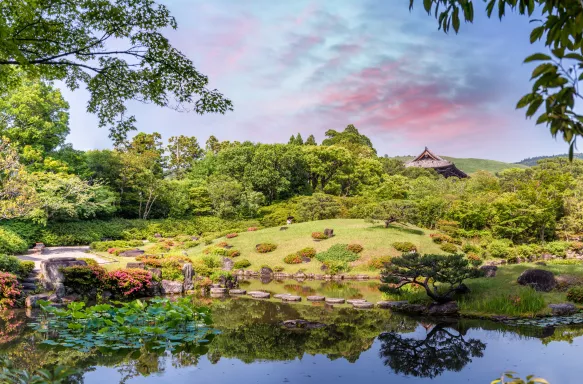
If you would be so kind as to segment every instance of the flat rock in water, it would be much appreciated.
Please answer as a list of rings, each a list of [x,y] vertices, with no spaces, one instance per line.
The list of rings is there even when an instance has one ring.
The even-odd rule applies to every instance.
[[[457,303],[454,301],[442,304],[433,304],[428,307],[427,313],[432,316],[450,316],[459,314],[459,309]]]
[[[367,301],[363,299],[350,299],[345,301],[347,302],[345,303],[352,304],[359,303],[363,303]]]
[[[306,299],[309,301],[314,301],[312,302],[319,301],[325,301],[325,297],[323,296],[308,296]]]
[[[289,296],[289,294],[285,293],[281,293],[279,294],[275,294],[273,297],[277,299],[281,299],[287,296]]]
[[[352,304],[354,308],[363,309],[370,309],[374,307],[374,304],[369,302],[356,302]]]
[[[377,307],[384,309],[394,309],[408,304],[408,301],[381,301],[377,303]]]
[[[213,294],[226,294],[228,290],[225,288],[217,287],[219,288],[210,288],[210,293]]]
[[[326,303],[331,304],[343,304],[345,303],[345,299],[343,298],[326,298],[325,301]]]
[[[547,306],[551,309],[553,317],[554,316],[563,316],[575,314],[577,312],[577,308],[573,304],[569,303],[564,303],[562,304],[550,304]]]
[[[301,301],[301,296],[288,295],[281,298],[284,301],[290,301],[297,302]]]
[[[246,294],[246,290],[240,289],[231,289],[230,291],[229,289],[229,294],[236,295],[242,295]]]
[[[254,292],[249,292],[249,295],[254,298],[258,298],[265,299],[270,298],[270,293],[266,292],[256,291],[252,291]]]

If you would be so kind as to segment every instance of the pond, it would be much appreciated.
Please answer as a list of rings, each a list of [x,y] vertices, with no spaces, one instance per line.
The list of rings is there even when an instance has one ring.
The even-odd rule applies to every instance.
[[[377,382],[404,383],[488,383],[505,371],[516,371],[522,375],[533,374],[547,378],[552,383],[581,383],[580,355],[583,350],[583,327],[538,328],[534,327],[512,327],[494,323],[463,320],[445,323],[396,315],[387,310],[357,310],[347,307],[331,307],[320,304],[294,304],[239,298],[212,302],[214,326],[220,333],[206,346],[192,346],[177,349],[174,353],[142,349],[131,352],[93,350],[88,353],[71,349],[41,345],[43,337],[26,324],[34,321],[35,314],[22,311],[2,312],[0,323],[0,353],[21,369],[59,364],[79,368],[82,372],[71,379],[71,383],[239,383],[360,383]],[[302,320],[306,322],[289,322],[282,324],[287,320]]]

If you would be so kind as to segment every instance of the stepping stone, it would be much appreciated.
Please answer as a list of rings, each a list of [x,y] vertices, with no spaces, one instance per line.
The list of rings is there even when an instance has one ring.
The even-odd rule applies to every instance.
[[[374,304],[369,302],[357,302],[352,304],[354,308],[363,309],[370,309],[374,307]]]
[[[30,277],[22,279],[22,283],[28,283],[35,284],[40,280],[36,277]]]
[[[347,302],[345,303],[352,304],[359,303],[363,303],[367,301],[363,299],[350,299],[345,301]]]
[[[229,289],[229,294],[236,295],[242,295],[246,294],[246,290],[238,289],[231,289],[230,291]]]
[[[331,304],[343,304],[345,303],[345,299],[343,298],[326,298],[325,301],[326,303]]]
[[[37,287],[35,283],[22,283],[21,285],[23,289],[29,290],[33,291],[37,289]]]
[[[279,294],[275,294],[273,297],[277,299],[283,299],[285,297],[291,295],[286,293],[281,293]]]
[[[282,296],[282,301],[290,301],[297,302],[301,301],[301,297],[300,296],[288,295],[283,297]]]
[[[408,301],[379,301],[377,304],[378,307],[383,309],[387,309],[394,308],[407,304],[408,304]]]
[[[270,293],[266,292],[256,291],[251,291],[253,292],[249,292],[249,295],[254,298],[257,298],[266,299],[270,298]]]
[[[213,294],[226,294],[228,290],[226,289],[228,288],[210,288],[210,293]]]
[[[315,302],[320,301],[325,301],[325,297],[323,296],[308,296],[307,299],[309,301]]]

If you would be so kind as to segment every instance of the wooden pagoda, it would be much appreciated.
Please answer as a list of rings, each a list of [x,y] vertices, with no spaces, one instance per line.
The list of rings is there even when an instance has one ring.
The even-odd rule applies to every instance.
[[[437,155],[433,153],[425,146],[425,150],[417,157],[413,160],[404,164],[407,167],[411,167],[430,168],[435,169],[436,172],[445,177],[450,177],[467,178],[468,176],[467,174],[457,168],[454,163],[444,159]]]

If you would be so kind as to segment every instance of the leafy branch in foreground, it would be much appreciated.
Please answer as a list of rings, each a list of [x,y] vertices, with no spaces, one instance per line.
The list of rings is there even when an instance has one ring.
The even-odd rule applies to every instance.
[[[526,380],[524,380],[519,377],[515,376],[515,372],[505,372],[502,377],[491,382],[491,384],[550,384],[547,380],[530,375],[526,377]]]
[[[583,78],[583,4],[582,0],[483,0],[487,3],[486,13],[489,18],[494,14],[501,19],[510,11],[529,17],[536,26],[532,30],[530,36],[531,45],[541,40],[550,51],[546,53],[537,53],[526,58],[525,63],[538,61],[543,62],[533,70],[531,79],[534,83],[531,92],[522,97],[516,108],[526,108],[526,118],[534,117],[544,105],[543,111],[538,115],[536,124],[547,124],[554,138],[558,133],[570,144],[569,157],[573,158],[577,137],[583,136],[583,115],[576,112],[576,101],[583,99],[579,86]],[[474,16],[473,0],[423,0],[423,5],[426,11],[437,19],[439,28],[447,32],[452,28],[457,33],[460,28],[460,20],[463,16],[466,22],[473,22]],[[542,19],[532,18],[535,10],[541,14]],[[410,8],[414,6],[415,0],[410,0]]]
[[[83,83],[89,92],[88,112],[97,114],[100,127],[110,126],[110,136],[117,142],[122,141],[130,130],[134,129],[135,116],[127,116],[126,103],[131,100],[200,113],[224,113],[232,108],[232,103],[216,90],[207,89],[208,78],[196,69],[190,59],[174,47],[162,33],[166,28],[177,29],[177,24],[166,6],[158,4],[152,0],[74,0],[3,0],[0,4],[0,95],[5,91],[2,87],[18,87],[19,68],[30,75],[49,81],[62,80],[73,91]]]
[[[390,293],[398,293],[400,289],[408,285],[415,285],[423,287],[429,297],[438,303],[445,303],[453,300],[454,294],[464,292],[463,280],[481,276],[481,272],[467,259],[462,254],[452,255],[436,255],[430,254],[422,255],[418,253],[408,253],[398,257],[392,258],[381,274],[381,279],[384,285],[380,287],[382,291]]]
[[[12,362],[7,359],[2,360],[4,361],[0,361],[0,384],[10,384],[19,383],[26,384],[56,384],[67,383],[70,377],[79,373],[78,370],[62,366],[56,366],[53,370],[41,369],[37,369],[32,372],[25,370],[21,370],[13,367]]]

